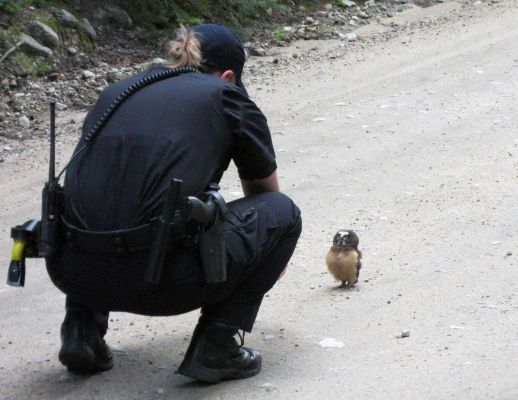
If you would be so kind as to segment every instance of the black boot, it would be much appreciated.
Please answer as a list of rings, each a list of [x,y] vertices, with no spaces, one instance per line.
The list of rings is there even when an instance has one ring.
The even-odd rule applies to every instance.
[[[197,380],[211,383],[215,383],[224,380],[248,378],[258,374],[261,369],[261,357],[259,353],[252,349],[238,345],[234,337],[239,328],[219,322],[206,320],[201,316],[195,330],[185,357],[177,372]]]
[[[67,307],[65,319],[61,327],[61,337],[62,345],[59,355],[60,362],[68,368],[71,372],[80,373],[95,373],[111,369],[113,365],[112,352],[104,340],[103,337],[106,332],[108,314],[89,310],[80,305],[67,303]]]

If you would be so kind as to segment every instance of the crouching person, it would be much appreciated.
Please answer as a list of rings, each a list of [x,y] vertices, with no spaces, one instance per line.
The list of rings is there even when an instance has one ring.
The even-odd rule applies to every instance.
[[[220,25],[205,24],[179,30],[177,38],[170,43],[171,65],[156,66],[112,85],[105,89],[85,119],[82,138],[90,142],[86,147],[80,142],[67,169],[65,181],[64,245],[57,255],[46,258],[48,271],[55,285],[66,294],[66,314],[61,329],[62,346],[58,358],[71,372],[94,373],[110,369],[113,365],[112,354],[104,339],[108,326],[108,312],[119,311],[155,316],[177,315],[198,309],[202,312],[179,372],[194,379],[209,382],[244,378],[256,375],[261,370],[261,355],[234,339],[239,330],[251,331],[263,298],[279,278],[293,253],[301,231],[301,212],[290,199],[279,192],[274,149],[265,116],[249,98],[241,80],[245,56],[241,42],[233,32]],[[200,235],[211,226],[200,226],[195,219],[188,221],[176,202],[159,281],[151,283],[144,279],[154,241],[154,222],[162,218],[173,178],[183,181],[178,198],[192,197],[206,199],[205,193],[218,190],[216,186],[232,159],[237,167],[245,197],[221,206],[227,209],[220,231],[224,243],[225,279],[208,283],[205,272],[207,253],[213,250],[200,245]]]

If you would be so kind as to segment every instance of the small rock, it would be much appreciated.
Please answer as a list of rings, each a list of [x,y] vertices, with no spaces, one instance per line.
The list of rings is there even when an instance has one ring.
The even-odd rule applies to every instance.
[[[510,251],[509,251],[505,254],[508,256],[512,256],[513,253]]]
[[[353,33],[348,33],[345,35],[345,39],[350,42],[357,41],[358,39],[357,35]]]
[[[357,5],[354,1],[346,0],[342,0],[340,4],[344,7],[346,8],[350,8],[358,6]]]
[[[67,50],[68,54],[72,56],[74,56],[78,54],[78,49],[77,49],[74,47],[68,47]]]
[[[341,348],[344,346],[343,342],[336,340],[338,339],[331,338],[327,338],[322,340],[317,344],[321,347],[326,348]]]
[[[79,22],[75,17],[75,16],[68,11],[64,9],[60,9],[54,13],[54,15],[59,22],[65,27],[78,28],[80,27]]]
[[[21,42],[20,48],[24,51],[48,57],[53,55],[53,51],[47,47],[42,45],[29,35],[22,34],[21,38],[22,44]]]
[[[247,47],[247,49],[248,53],[252,56],[257,56],[261,57],[266,56],[266,51],[264,48],[260,47]]]
[[[168,61],[162,58],[156,57],[158,58],[154,58],[151,62],[152,65],[163,65],[168,63]]]
[[[359,11],[361,12],[358,12],[357,16],[363,19],[367,19],[371,17],[366,13],[363,11]]]
[[[92,72],[88,70],[83,70],[81,75],[82,79],[87,80],[93,79],[95,78],[95,74]]]
[[[80,30],[90,37],[91,39],[96,40],[97,38],[97,34],[95,30],[88,19],[86,18],[82,18],[79,24],[79,26]]]
[[[58,111],[62,111],[67,109],[68,108],[66,104],[58,102],[56,102],[55,106]]]
[[[279,59],[278,58],[274,58],[272,61],[273,64],[278,64],[279,63]]]
[[[333,8],[332,4],[328,3],[327,4],[326,3],[324,7],[327,11],[331,11]]]
[[[408,338],[410,335],[410,331],[408,330],[403,330],[400,335],[400,338]]]
[[[56,81],[64,76],[58,72],[52,72],[47,75],[47,79],[52,82]]]
[[[268,16],[272,16],[273,14],[273,10],[270,6],[266,11],[266,12]]]
[[[23,128],[29,128],[31,124],[29,118],[27,116],[23,116],[18,119],[18,124]]]

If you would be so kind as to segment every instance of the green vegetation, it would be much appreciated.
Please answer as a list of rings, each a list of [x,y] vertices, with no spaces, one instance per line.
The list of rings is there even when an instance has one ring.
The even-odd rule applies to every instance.
[[[79,36],[79,46],[81,51],[87,53],[92,53],[94,52],[96,48],[95,46],[95,42],[86,34],[80,31]]]
[[[36,14],[36,19],[42,23],[46,25],[52,29],[57,33],[59,33],[61,29],[61,27],[58,21],[54,19],[47,18],[37,15]]]
[[[122,2],[125,8],[130,14],[137,24],[149,27],[162,29],[165,28],[175,27],[181,24],[192,25],[201,23],[208,19],[231,24],[229,25],[240,26],[244,23],[252,19],[258,19],[265,15],[267,8],[278,9],[285,7],[279,3],[278,0],[258,0],[254,1],[244,0],[203,0],[193,1],[171,0],[153,0],[133,1],[127,0]]]
[[[282,28],[278,28],[272,32],[272,36],[275,40],[280,41],[282,41],[285,37],[285,33],[283,29]]]
[[[44,76],[46,75],[54,69],[52,64],[47,61],[40,61],[42,62],[34,63],[34,64],[31,76],[34,80],[38,77]]]
[[[15,26],[11,26],[7,31],[0,31],[0,50],[5,51],[7,50],[16,44],[23,32],[19,27]]]
[[[4,12],[8,14],[15,14],[20,11],[26,6],[32,5],[38,7],[43,6],[47,4],[47,0],[0,0],[0,12]]]

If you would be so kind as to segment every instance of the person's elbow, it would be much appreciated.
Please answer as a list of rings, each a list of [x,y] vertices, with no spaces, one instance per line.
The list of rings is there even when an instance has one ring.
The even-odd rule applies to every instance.
[[[241,180],[241,183],[245,197],[257,194],[267,192],[278,192],[280,189],[276,170],[272,174],[265,178],[260,179],[248,180]]]

